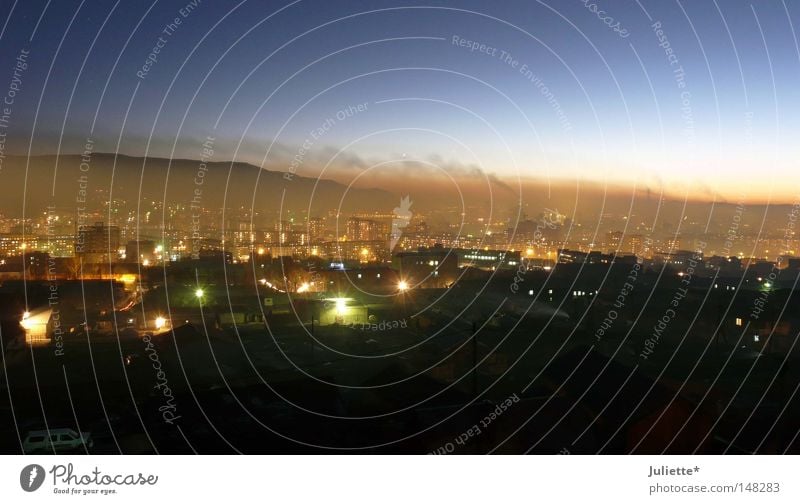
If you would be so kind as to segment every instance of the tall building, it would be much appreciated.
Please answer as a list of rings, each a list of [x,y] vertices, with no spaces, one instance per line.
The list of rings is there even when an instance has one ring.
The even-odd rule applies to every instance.
[[[289,241],[289,237],[292,231],[292,222],[284,220],[281,220],[276,223],[274,241],[279,245],[286,245]]]
[[[25,241],[20,233],[10,233],[6,234],[0,235],[0,256],[5,257],[12,257],[20,255],[27,249],[36,250],[38,247],[35,237],[27,237]]]
[[[360,218],[361,217],[352,217],[347,220],[346,227],[346,236],[349,241],[376,241],[382,239],[382,227],[379,223],[372,220]]]
[[[311,244],[315,244],[320,242],[323,238],[324,227],[323,220],[318,217],[313,217],[308,220],[308,239]]]
[[[645,240],[642,234],[626,234],[621,231],[615,231],[606,233],[605,242],[606,247],[609,253],[631,254],[639,256],[645,254]]]
[[[644,255],[647,251],[645,245],[645,238],[640,234],[631,234],[625,237],[622,248],[621,247],[621,252],[628,253],[639,256]]]
[[[614,231],[606,233],[605,243],[607,250],[611,253],[615,252],[620,251],[624,235],[623,231]]]
[[[678,234],[677,236],[668,237],[663,240],[663,246],[664,250],[670,250],[674,251],[680,249],[682,244],[681,238]]]
[[[117,260],[120,241],[120,231],[118,226],[107,226],[102,222],[98,222],[93,225],[81,226],[77,232],[75,244],[75,250],[76,256],[81,257],[84,263],[94,263],[98,264],[103,263],[108,264]]]
[[[72,257],[74,254],[74,250],[75,236],[71,235],[56,235],[43,237],[39,237],[38,242],[38,249],[49,253],[53,257]]]

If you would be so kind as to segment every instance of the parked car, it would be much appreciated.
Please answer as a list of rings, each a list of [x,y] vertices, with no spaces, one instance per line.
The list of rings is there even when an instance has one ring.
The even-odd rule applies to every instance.
[[[23,441],[23,451],[26,453],[61,451],[66,451],[78,449],[85,445],[88,448],[93,447],[94,443],[90,432],[77,432],[68,428],[55,428],[57,429],[28,431]]]

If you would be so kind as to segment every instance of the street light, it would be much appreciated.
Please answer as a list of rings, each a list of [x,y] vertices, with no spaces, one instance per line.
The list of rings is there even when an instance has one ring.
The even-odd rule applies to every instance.
[[[195,297],[199,299],[202,299],[204,295],[204,293],[203,289],[199,288],[195,290]]]
[[[25,311],[23,314],[20,324],[23,328],[23,329],[28,330],[32,327],[32,322],[30,319],[31,315],[29,311]]]
[[[400,291],[404,291],[408,289],[409,287],[407,281],[403,280],[401,280],[398,284],[398,288]]]
[[[166,323],[166,319],[160,316],[155,319],[155,325],[156,329],[161,329],[165,327]]]

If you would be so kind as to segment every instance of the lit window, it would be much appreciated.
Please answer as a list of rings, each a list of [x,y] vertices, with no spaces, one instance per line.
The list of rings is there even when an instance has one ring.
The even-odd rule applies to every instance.
[[[743,322],[742,318],[738,318],[738,316],[735,320],[735,325],[738,326],[742,326]]]

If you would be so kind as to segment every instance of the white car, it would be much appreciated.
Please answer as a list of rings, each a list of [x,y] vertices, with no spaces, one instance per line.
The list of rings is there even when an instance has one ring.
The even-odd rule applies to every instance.
[[[88,449],[94,445],[90,432],[77,432],[71,429],[65,428],[57,428],[58,429],[43,430],[29,431],[23,441],[23,451],[26,453],[43,452],[47,452],[78,449],[85,445]]]

